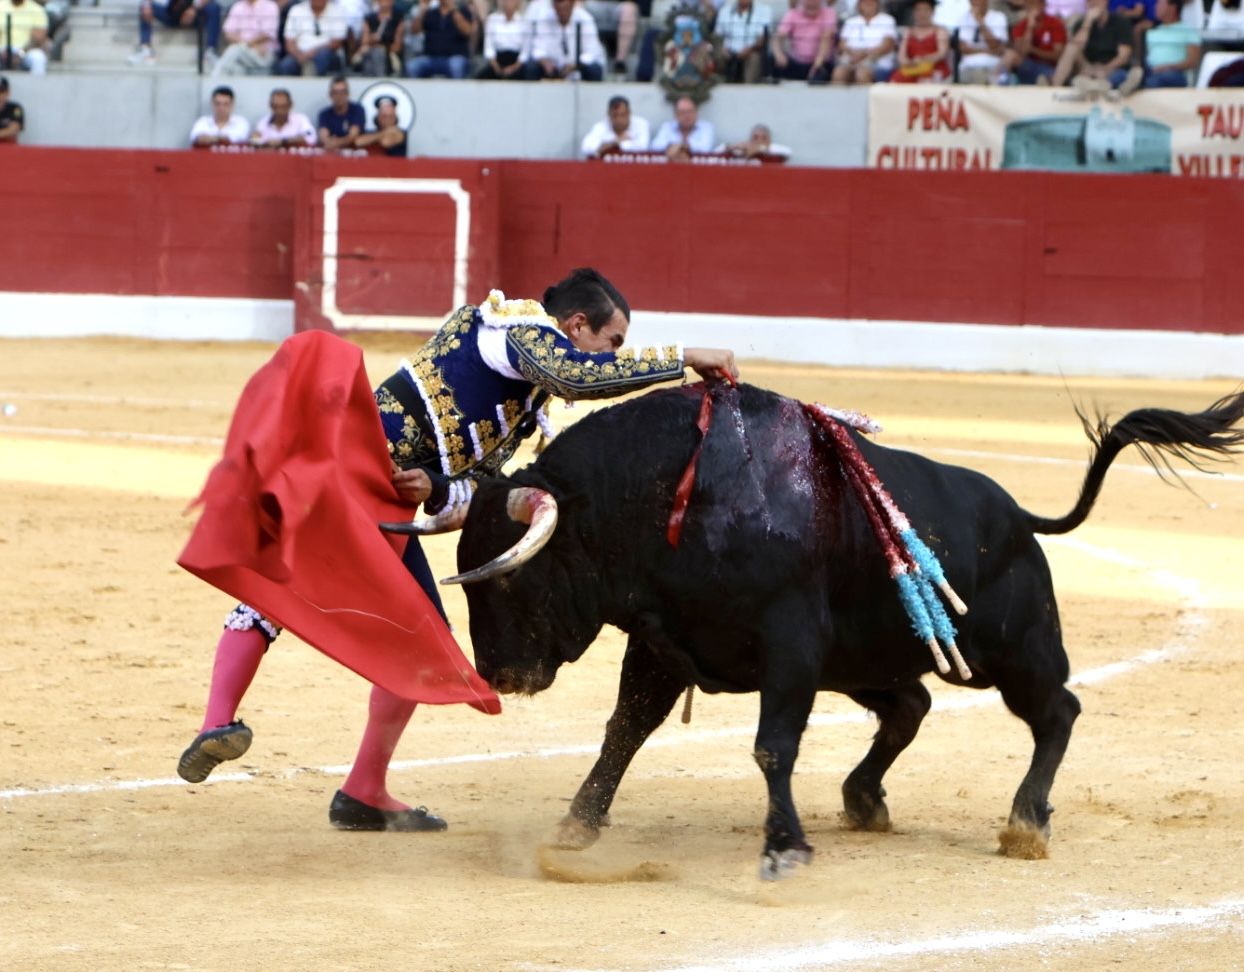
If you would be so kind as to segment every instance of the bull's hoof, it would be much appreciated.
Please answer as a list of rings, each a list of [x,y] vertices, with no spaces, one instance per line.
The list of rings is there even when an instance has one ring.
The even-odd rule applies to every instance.
[[[798,867],[810,864],[812,859],[812,848],[806,846],[795,848],[789,848],[783,851],[769,850],[762,855],[759,871],[759,876],[762,881],[777,881],[792,875]]]
[[[861,791],[851,790],[844,786],[843,791],[844,810],[840,817],[843,826],[850,830],[872,832],[892,832],[892,826],[888,808],[884,800],[885,790],[880,790],[876,795]]]
[[[1048,823],[1041,827],[1013,816],[1007,826],[999,832],[999,854],[1013,859],[1030,860],[1041,860],[1049,858],[1048,845],[1051,831]]]
[[[599,829],[590,826],[578,818],[568,815],[560,821],[553,846],[566,850],[584,850],[593,845],[600,836]]]

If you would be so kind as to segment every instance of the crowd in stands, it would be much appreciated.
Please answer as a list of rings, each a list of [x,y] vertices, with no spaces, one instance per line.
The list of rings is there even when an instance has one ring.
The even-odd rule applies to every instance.
[[[1194,80],[1202,48],[1201,32],[1234,32],[1244,42],[1244,0],[524,0],[187,0],[141,0],[138,11],[139,47],[130,62],[141,65],[156,60],[156,30],[193,29],[202,33],[204,69],[220,77],[249,74],[435,77],[504,80],[581,79],[651,80],[659,71],[675,15],[694,16],[711,51],[713,80],[744,84],[786,80],[820,84],[918,83],[1073,84],[1087,91],[1182,86]],[[0,0],[0,67],[42,73],[47,69],[50,19],[70,0]]]
[[[396,100],[384,95],[375,100],[375,115],[369,120],[363,105],[351,100],[348,79],[337,75],[329,84],[329,104],[319,112],[315,125],[305,114],[294,110],[293,97],[286,88],[274,88],[269,95],[269,112],[256,120],[253,126],[235,111],[235,94],[229,86],[219,85],[211,94],[211,112],[196,120],[190,130],[189,143],[194,148],[244,147],[271,150],[316,148],[337,152],[351,151],[400,157],[407,157],[407,135],[398,122]]]
[[[654,136],[647,120],[633,114],[628,98],[618,95],[609,99],[606,117],[594,125],[582,139],[581,154],[584,158],[603,158],[610,155],[644,153],[662,155],[673,161],[686,161],[697,155],[718,155],[775,161],[787,159],[792,151],[787,147],[773,142],[769,126],[762,124],[754,125],[746,140],[735,143],[720,142],[711,123],[699,117],[698,107],[691,97],[676,98],[673,107],[673,117],[661,124]]]

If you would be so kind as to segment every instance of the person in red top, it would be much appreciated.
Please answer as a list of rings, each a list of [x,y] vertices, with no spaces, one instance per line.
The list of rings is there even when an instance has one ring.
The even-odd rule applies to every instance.
[[[902,29],[898,50],[898,66],[889,80],[896,83],[946,82],[952,74],[948,59],[949,45],[949,35],[946,29],[933,23],[933,16],[936,0],[915,0],[912,6],[912,26]]]
[[[1011,27],[1011,47],[1003,54],[1003,70],[1009,72],[1022,84],[1049,84],[1067,41],[1066,27],[1060,18],[1045,13],[1045,0],[1026,0],[1026,13]]]

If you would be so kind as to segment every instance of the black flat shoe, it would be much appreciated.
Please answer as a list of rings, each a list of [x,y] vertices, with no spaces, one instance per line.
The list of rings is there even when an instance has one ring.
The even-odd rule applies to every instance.
[[[238,758],[249,749],[253,736],[251,729],[239,720],[200,733],[180,757],[177,770],[180,777],[191,783],[202,783],[219,763]]]
[[[385,811],[366,804],[338,790],[330,803],[329,821],[336,829],[358,831],[428,832],[444,831],[449,826],[445,820],[429,813],[426,806],[397,811]]]

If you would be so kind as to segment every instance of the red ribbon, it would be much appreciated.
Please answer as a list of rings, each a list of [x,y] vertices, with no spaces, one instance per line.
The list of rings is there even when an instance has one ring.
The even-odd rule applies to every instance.
[[[705,382],[700,410],[696,424],[701,434],[701,438],[678,484],[667,526],[667,539],[672,548],[676,549],[679,543],[684,520],[695,478],[696,466],[711,424],[713,404],[709,386]],[[733,387],[737,387],[735,380],[729,373],[722,372],[720,377]]]

